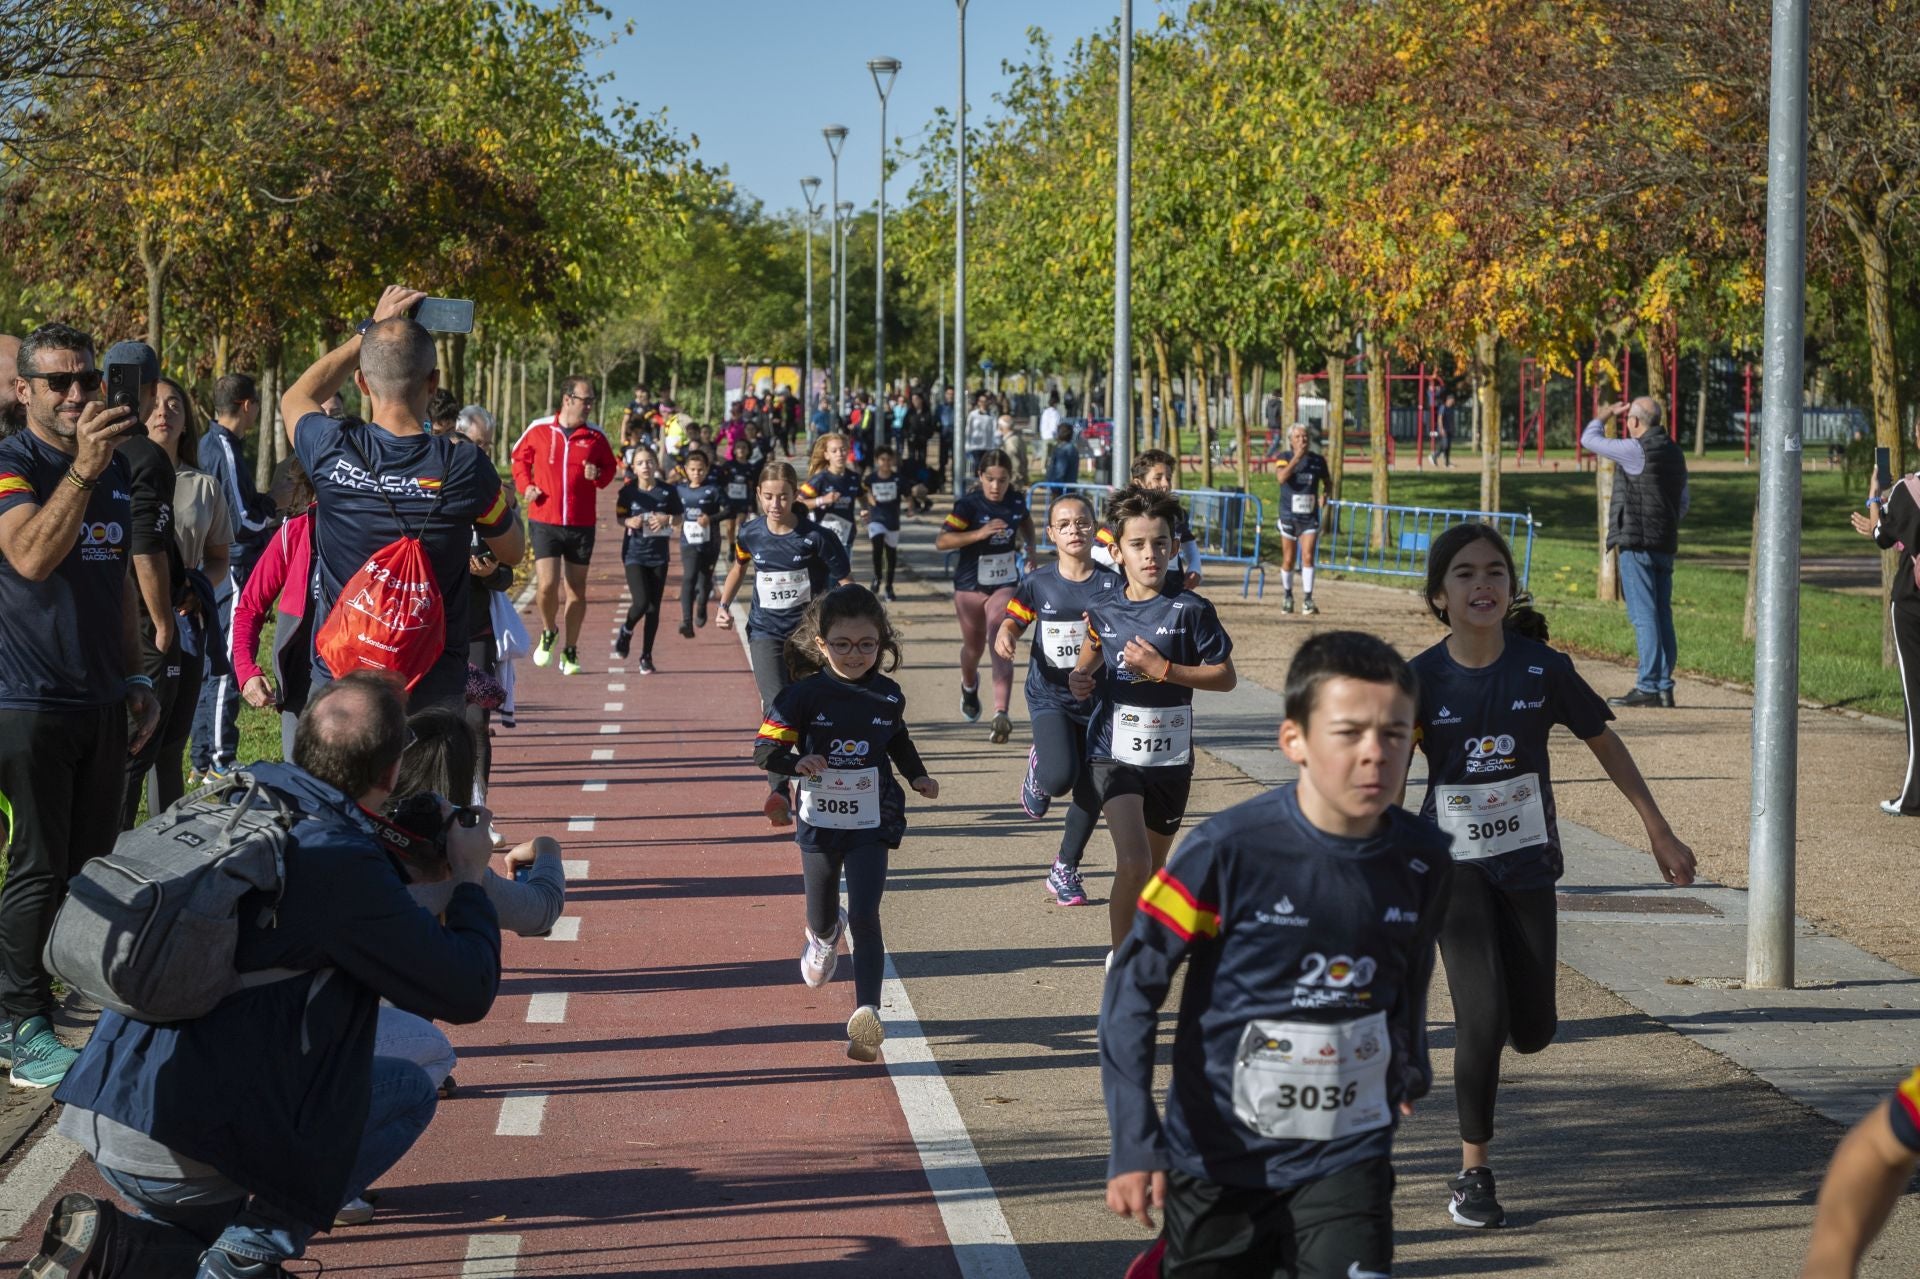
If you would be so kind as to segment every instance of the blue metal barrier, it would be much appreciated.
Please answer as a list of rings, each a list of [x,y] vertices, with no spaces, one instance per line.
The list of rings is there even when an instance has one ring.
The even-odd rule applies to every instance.
[[[1259,575],[1258,597],[1263,598],[1267,570],[1260,561],[1260,539],[1264,522],[1262,501],[1254,494],[1210,490],[1176,490],[1171,494],[1184,505],[1203,564],[1227,564],[1243,569],[1242,598],[1253,592],[1254,573]],[[1057,496],[1068,494],[1080,496],[1092,503],[1098,520],[1113,490],[1102,484],[1077,483],[1065,484],[1041,482],[1030,486],[1027,497],[1037,528],[1045,529],[1048,508]]]
[[[1347,573],[1424,578],[1431,541],[1449,526],[1472,521],[1492,525],[1507,541],[1518,561],[1520,577],[1517,590],[1527,589],[1535,524],[1529,514],[1383,505],[1343,501],[1325,504],[1316,557],[1319,569]],[[1383,526],[1377,544],[1373,534],[1377,514]]]

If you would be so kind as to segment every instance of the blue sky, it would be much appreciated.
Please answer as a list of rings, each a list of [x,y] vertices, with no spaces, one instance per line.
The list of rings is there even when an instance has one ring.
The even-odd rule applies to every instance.
[[[588,65],[590,70],[615,74],[606,91],[650,110],[665,106],[676,132],[697,135],[705,162],[727,165],[736,184],[775,211],[802,205],[797,180],[809,174],[831,182],[830,161],[820,129],[836,122],[850,129],[840,164],[840,199],[867,208],[878,191],[879,101],[865,62],[871,57],[892,56],[904,63],[888,106],[887,133],[911,148],[939,105],[953,106],[956,96],[956,8],[952,0],[608,0],[619,24],[632,20],[637,30]],[[1004,80],[1001,60],[1024,60],[1029,25],[1048,29],[1058,52],[1117,19],[1120,0],[968,0],[967,31],[970,114],[976,128]],[[1162,0],[1135,0],[1135,27],[1144,30],[1157,19]],[[904,195],[911,178],[898,173],[889,184],[889,201]]]

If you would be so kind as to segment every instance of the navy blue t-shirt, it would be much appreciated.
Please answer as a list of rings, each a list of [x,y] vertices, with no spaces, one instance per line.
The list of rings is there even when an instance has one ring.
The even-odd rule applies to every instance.
[[[678,532],[683,511],[678,488],[656,477],[655,484],[644,490],[632,481],[624,485],[617,496],[616,513],[622,521],[634,516],[666,515],[671,517],[664,528],[658,530],[625,528],[622,547],[623,563],[663,568],[669,561],[669,548]]]
[[[754,565],[753,580],[744,588],[751,593],[748,636],[788,637],[798,624],[809,602],[851,575],[847,551],[833,534],[802,517],[789,533],[775,533],[761,516],[744,522],[736,537],[735,562]]]
[[[318,619],[327,617],[345,584],[381,549],[409,533],[421,539],[442,597],[447,645],[435,666],[414,686],[414,701],[457,696],[465,687],[470,624],[470,529],[492,538],[509,530],[514,517],[497,471],[483,451],[428,433],[400,437],[368,422],[351,425],[317,413],[304,416],[296,426],[295,451],[312,480],[317,500],[310,524]],[[315,650],[312,660],[317,682],[333,678]],[[316,640],[322,626],[311,627]]]
[[[1332,835],[1314,826],[1300,810],[1297,783],[1288,783],[1230,808],[1198,826],[1149,883],[1107,978],[1099,1026],[1101,1073],[1112,1139],[1108,1175],[1170,1168],[1227,1186],[1288,1190],[1390,1152],[1400,1103],[1423,1097],[1432,1082],[1426,1037],[1426,998],[1451,869],[1445,835],[1397,807],[1388,809],[1378,833],[1361,839]],[[1159,1009],[1183,960],[1187,967],[1174,1035],[1164,1127],[1154,1105],[1154,1053]]]
[[[752,491],[756,468],[746,461],[722,460],[715,465],[710,482],[720,487],[725,497],[729,514],[738,515],[750,512],[753,508],[754,499]]]
[[[1310,451],[1279,488],[1279,520],[1288,523],[1311,523],[1320,520],[1320,503],[1330,494],[1331,479],[1328,466],[1322,454]],[[1280,456],[1276,461],[1276,470],[1285,466],[1292,456],[1290,452]]]
[[[882,843],[897,847],[904,832],[904,793],[893,766],[919,767],[919,756],[911,747],[906,721],[903,692],[895,681],[875,671],[856,683],[845,681],[824,670],[784,687],[763,719],[757,740],[777,742],[799,757],[818,754],[827,759],[829,773],[814,779],[796,778],[800,795],[795,811],[796,842],[804,850],[840,851]]]
[[[896,532],[901,528],[902,478],[897,470],[885,479],[875,474],[867,476],[866,488],[870,499],[871,522]]]
[[[1174,664],[1188,666],[1220,664],[1230,657],[1233,645],[1211,602],[1196,594],[1158,595],[1142,603],[1128,599],[1123,588],[1106,593],[1089,607],[1090,639],[1098,642],[1102,663],[1096,683],[1088,736],[1089,758],[1114,760],[1137,767],[1192,767],[1191,743],[1193,690],[1185,685],[1140,679],[1123,661],[1123,649],[1132,638],[1141,638]]]
[[[124,637],[126,590],[133,533],[130,467],[116,452],[92,488],[76,541],[45,581],[30,582],[0,555],[0,710],[69,711],[105,706],[124,700],[128,657]],[[23,505],[45,506],[69,470],[74,459],[25,429],[0,443],[0,514]],[[31,802],[31,796],[14,795],[13,803]]]
[[[1093,699],[1079,700],[1072,697],[1067,682],[1085,643],[1087,625],[1083,617],[1108,595],[1123,589],[1119,575],[1097,566],[1085,582],[1074,582],[1063,576],[1057,563],[1045,565],[1024,577],[1007,607],[1007,615],[1023,629],[1035,627],[1030,647],[1030,663],[1024,691],[1030,709],[1058,708],[1085,724],[1093,710]]]
[[[845,545],[851,546],[854,536],[854,528],[862,487],[861,477],[850,465],[847,470],[837,475],[830,471],[823,471],[802,484],[799,493],[809,508],[809,518],[829,531]]]
[[[708,483],[697,486],[687,483],[677,485],[676,489],[682,508],[680,535],[684,560],[689,554],[705,558],[717,557],[719,549],[719,526],[727,510],[726,497],[718,482],[709,477]],[[695,516],[705,514],[709,522],[704,526],[698,525]]]
[[[1020,524],[1028,518],[1029,512],[1024,496],[1011,488],[1001,502],[990,502],[977,487],[958,498],[944,523],[944,530],[962,532],[977,529],[997,519],[1006,525],[986,539],[959,547],[953,573],[954,590],[991,593],[1017,586]]]
[[[1452,835],[1455,860],[1472,862],[1503,888],[1519,890],[1551,886],[1564,873],[1551,780],[1548,740],[1555,724],[1564,725],[1583,741],[1598,736],[1615,716],[1562,652],[1509,631],[1501,657],[1485,668],[1468,668],[1452,660],[1444,640],[1415,657],[1410,663],[1420,682],[1415,734],[1428,765],[1429,785],[1420,813]]]

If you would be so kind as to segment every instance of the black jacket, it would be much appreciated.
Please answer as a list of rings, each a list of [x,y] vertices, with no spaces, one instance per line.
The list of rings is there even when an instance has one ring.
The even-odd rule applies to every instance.
[[[1622,550],[1672,554],[1677,551],[1678,529],[1688,474],[1683,451],[1662,428],[1649,428],[1639,439],[1646,462],[1639,476],[1629,476],[1623,468],[1616,474],[1609,512],[1607,547]]]

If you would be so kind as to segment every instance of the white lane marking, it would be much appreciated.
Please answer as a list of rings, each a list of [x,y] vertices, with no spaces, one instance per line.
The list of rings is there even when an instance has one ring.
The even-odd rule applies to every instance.
[[[37,1225],[37,1215],[42,1203],[59,1184],[83,1152],[81,1146],[50,1129],[18,1161],[0,1186],[0,1236],[15,1238],[25,1236],[30,1227]]]
[[[613,682],[609,683],[607,691],[610,693],[625,693],[627,685],[621,682]]]
[[[495,1134],[502,1136],[540,1136],[548,1097],[545,1093],[514,1092],[508,1094],[503,1100]]]
[[[592,751],[591,756],[592,761],[597,762],[605,762],[613,760],[615,753],[613,749],[609,748],[600,748]]]
[[[603,735],[616,735],[621,732],[621,726],[617,724],[605,724],[600,726],[599,733]]]
[[[907,993],[889,955],[885,965],[882,998],[887,1034],[882,1052],[945,1228],[956,1262],[964,1279],[1029,1279],[1029,1274],[991,1184],[921,1027]]]
[[[596,819],[590,816],[583,816],[570,818],[567,827],[568,832],[591,832],[595,829]]]
[[[568,997],[567,993],[538,993],[531,997],[525,1021],[531,1024],[564,1024]]]
[[[563,916],[556,919],[551,930],[546,939],[555,942],[573,942],[578,940],[580,925],[580,916]]]
[[[563,871],[564,879],[568,882],[578,882],[589,879],[590,861],[583,860],[563,860]]]
[[[593,780],[583,783],[582,788],[583,793],[599,793],[607,791],[609,783],[603,780]]]
[[[466,1261],[461,1272],[461,1279],[513,1279],[518,1273],[518,1262],[522,1241],[519,1235],[481,1235],[469,1238]]]
[[[624,703],[616,701],[610,701],[603,704],[603,711],[607,713],[621,713],[624,709]]]

